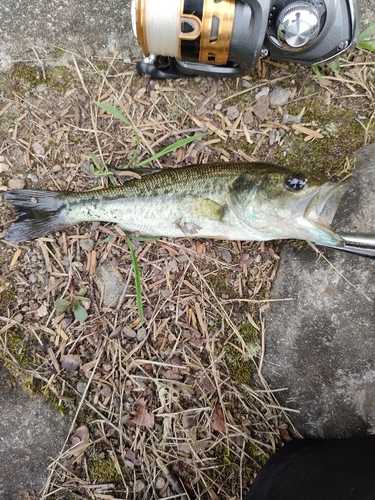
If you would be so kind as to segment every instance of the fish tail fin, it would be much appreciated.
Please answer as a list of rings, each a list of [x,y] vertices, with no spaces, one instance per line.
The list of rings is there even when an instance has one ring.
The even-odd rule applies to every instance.
[[[16,221],[11,225],[5,237],[6,242],[19,243],[46,235],[47,234],[61,229],[67,226],[69,222],[63,212],[65,205],[60,192],[38,190],[16,189],[7,191],[4,196],[6,202],[10,207],[14,208],[18,217]]]

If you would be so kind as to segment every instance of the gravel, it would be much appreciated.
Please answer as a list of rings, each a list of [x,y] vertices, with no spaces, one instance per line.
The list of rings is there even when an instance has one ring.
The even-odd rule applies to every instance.
[[[289,98],[291,94],[291,92],[289,89],[285,89],[281,87],[277,87],[272,91],[270,92],[269,97],[270,106],[272,107],[276,107],[285,105],[288,101]]]
[[[9,189],[22,189],[24,188],[26,184],[24,180],[19,178],[13,178],[8,181],[8,185]]]
[[[239,116],[240,113],[237,107],[235,106],[230,106],[227,110],[227,115],[228,119],[232,121],[236,120]]]

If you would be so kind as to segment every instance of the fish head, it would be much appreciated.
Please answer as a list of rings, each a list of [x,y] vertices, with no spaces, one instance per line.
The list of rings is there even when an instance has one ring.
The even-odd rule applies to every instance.
[[[228,206],[244,224],[253,228],[265,239],[280,239],[289,238],[306,240],[324,245],[339,245],[343,244],[341,237],[334,232],[330,226],[345,188],[343,184],[331,182],[323,174],[306,172],[267,164],[257,164],[257,166],[239,176],[232,185],[228,197]]]

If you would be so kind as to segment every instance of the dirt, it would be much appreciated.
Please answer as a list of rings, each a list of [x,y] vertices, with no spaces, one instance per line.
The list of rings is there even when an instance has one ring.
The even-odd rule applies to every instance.
[[[19,246],[0,240],[0,312],[0,354],[10,368],[18,373],[32,373],[31,389],[48,387],[49,399],[71,418],[74,427],[87,426],[81,449],[63,450],[54,464],[41,498],[116,498],[127,498],[135,488],[138,498],[242,498],[257,471],[280,441],[278,427],[287,417],[265,385],[256,386],[251,377],[255,372],[260,380],[264,330],[262,316],[277,269],[280,242],[259,243],[192,240],[131,241],[139,265],[144,320],[140,319],[135,276],[126,236],[109,224],[88,223]],[[137,163],[181,138],[207,131],[209,135],[153,162],[152,167],[172,168],[192,163],[255,160],[319,170],[338,180],[350,173],[355,152],[374,138],[374,55],[357,50],[342,61],[339,73],[323,69],[320,81],[311,69],[283,64],[261,63],[252,76],[231,81],[200,78],[172,81],[149,81],[137,75],[133,66],[114,61],[80,59],[48,74],[40,68],[18,68],[19,72],[1,75],[3,92],[0,98],[0,190],[5,193],[9,186],[80,190],[112,184],[106,166],[122,168],[131,161],[137,149]],[[104,265],[118,288],[110,300],[96,270]],[[95,102],[111,104],[123,113],[130,125],[106,113]],[[1,202],[2,238],[14,215]],[[71,311],[77,302],[87,309],[88,319],[79,322]],[[283,90],[284,100],[271,104],[266,90]],[[56,299],[69,299],[72,307],[60,313],[54,308]],[[81,288],[87,289],[82,300],[77,294]],[[266,98],[256,96],[261,89]]]

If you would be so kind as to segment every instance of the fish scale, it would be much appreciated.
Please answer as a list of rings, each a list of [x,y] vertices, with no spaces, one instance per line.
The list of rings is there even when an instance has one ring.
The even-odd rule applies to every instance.
[[[128,180],[121,186],[99,190],[83,192],[62,192],[63,196],[69,195],[69,199],[80,201],[91,201],[95,199],[112,199],[135,196],[139,197],[144,196],[151,196],[193,192],[196,193],[217,193],[219,189],[227,189],[229,181],[233,181],[244,172],[252,168],[252,164],[243,162],[228,165],[219,163],[187,166],[174,169],[165,169],[149,174],[143,176],[142,179],[134,179]]]
[[[150,236],[214,238],[232,240],[264,240],[290,238],[302,239],[325,245],[343,246],[343,239],[331,229],[330,225],[343,190],[341,185],[329,181],[322,175],[259,162],[217,163],[160,170],[142,175],[141,179],[132,179],[117,187],[91,191],[78,192],[31,190],[11,190],[4,194],[6,202],[18,212],[18,219],[11,226],[6,236],[7,241],[18,243],[42,236],[84,221],[99,221],[115,223],[127,232]]]

